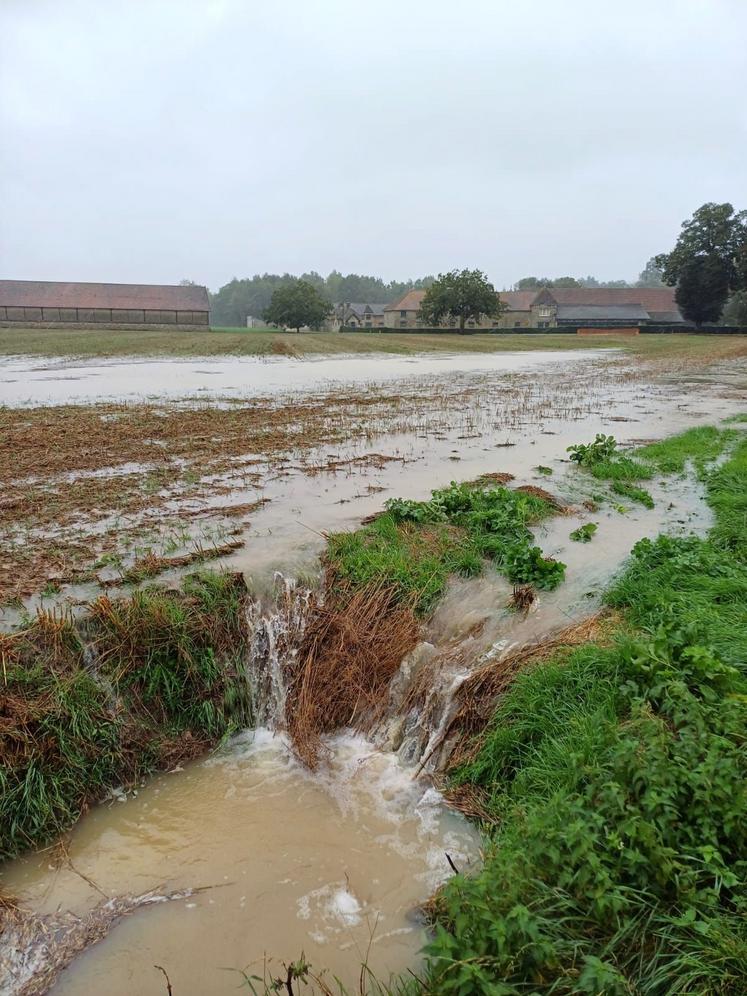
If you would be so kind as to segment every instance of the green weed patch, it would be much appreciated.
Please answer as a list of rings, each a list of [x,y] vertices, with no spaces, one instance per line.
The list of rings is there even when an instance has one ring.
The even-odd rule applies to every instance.
[[[477,486],[472,482],[434,491],[430,500],[422,502],[394,498],[387,503],[385,512],[371,523],[352,533],[340,533],[330,536],[327,556],[329,565],[340,580],[358,589],[374,583],[394,585],[401,598],[412,600],[419,615],[428,613],[444,593],[449,575],[474,576],[482,571],[487,560],[516,584],[533,583],[537,588],[553,589],[563,580],[565,565],[544,557],[534,542],[529,527],[555,511],[549,503],[538,496],[501,487]]]

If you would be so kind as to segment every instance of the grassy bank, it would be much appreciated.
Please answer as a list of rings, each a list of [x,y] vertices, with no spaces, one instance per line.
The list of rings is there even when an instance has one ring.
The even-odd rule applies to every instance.
[[[83,812],[114,788],[133,785],[150,772],[170,767],[199,754],[250,720],[242,670],[247,636],[244,609],[247,594],[242,579],[229,574],[197,574],[187,579],[181,592],[150,588],[121,601],[100,597],[80,621],[41,612],[23,632],[0,636],[2,663],[0,717],[0,860],[10,859],[24,849],[46,843],[72,826]]]
[[[454,788],[472,791],[484,819],[488,845],[484,867],[473,879],[457,875],[438,897],[436,934],[428,949],[426,991],[439,994],[592,993],[743,993],[747,986],[747,740],[747,441],[738,442],[724,466],[708,471],[705,460],[735,440],[714,430],[684,435],[649,448],[647,455],[658,468],[677,472],[691,458],[700,467],[716,522],[707,538],[662,538],[637,544],[630,565],[608,594],[608,603],[622,613],[622,625],[613,641],[558,653],[522,675],[501,702],[468,762],[454,772]]]
[[[160,330],[124,330],[8,328],[0,330],[0,355],[76,356],[85,358],[127,356],[197,356],[310,355],[391,353],[400,354],[438,352],[499,352],[509,350],[620,348],[638,355],[712,357],[747,353],[747,336],[665,335],[580,337],[573,334],[542,335],[488,334],[464,335],[453,334],[357,333],[313,332],[298,334],[270,330],[232,329],[213,329],[203,332]]]
[[[565,567],[562,563],[544,557],[540,548],[535,545],[529,528],[557,510],[548,494],[545,498],[540,489],[509,489],[488,477],[466,484],[453,483],[447,488],[434,491],[427,502],[394,499],[386,503],[386,511],[369,524],[353,532],[333,534],[329,538],[327,564],[334,576],[346,585],[359,589],[377,583],[392,586],[400,599],[412,602],[418,614],[423,615],[430,611],[443,594],[449,575],[476,576],[489,561],[515,585],[533,584],[536,588],[553,589],[563,580]]]

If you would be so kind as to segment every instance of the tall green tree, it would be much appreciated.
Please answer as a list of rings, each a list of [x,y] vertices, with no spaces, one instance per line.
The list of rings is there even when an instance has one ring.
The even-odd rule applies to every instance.
[[[301,327],[319,328],[331,310],[331,305],[312,284],[305,280],[299,279],[290,284],[278,288],[273,292],[271,300],[264,312],[264,317],[269,323],[295,328],[298,333]]]
[[[720,320],[727,325],[747,329],[747,290],[743,290],[734,292],[729,299]]]
[[[675,293],[675,298],[684,318],[695,323],[699,329],[703,323],[715,322],[719,320],[729,293],[729,268],[718,254],[713,254],[692,256],[683,263],[678,272],[678,281]]]
[[[460,332],[464,331],[466,321],[479,319],[483,316],[497,318],[505,309],[493,285],[482,271],[465,269],[455,270],[440,275],[428,289],[422,301],[419,318],[426,324],[437,326],[446,318],[458,320]]]
[[[655,264],[661,267],[664,282],[671,286],[677,284],[684,269],[694,257],[718,257],[727,276],[727,290],[736,291],[747,287],[747,211],[736,212],[733,206],[728,202],[720,204],[710,202],[701,206],[690,219],[683,222],[681,231],[673,251],[653,257]]]

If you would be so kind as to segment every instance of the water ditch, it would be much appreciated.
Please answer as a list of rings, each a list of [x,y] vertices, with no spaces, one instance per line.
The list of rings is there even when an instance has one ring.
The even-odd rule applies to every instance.
[[[258,729],[240,734],[215,755],[158,776],[130,793],[118,793],[86,815],[71,833],[63,856],[47,851],[18,859],[4,870],[1,884],[39,917],[51,917],[61,909],[84,917],[110,897],[178,894],[176,902],[151,903],[127,916],[99,943],[78,956],[51,990],[57,994],[106,990],[118,995],[159,990],[154,964],[166,966],[176,994],[227,991],[237,986],[239,968],[258,976],[301,954],[349,983],[356,980],[364,959],[381,978],[415,967],[427,934],[418,908],[451,873],[450,859],[462,870],[479,863],[479,840],[472,826],[447,807],[436,786],[451,745],[448,726],[460,704],[460,688],[479,669],[509,659],[512,653],[596,612],[601,590],[638,539],[664,532],[705,532],[711,521],[699,487],[691,477],[652,482],[655,508],[584,511],[553,517],[535,529],[543,550],[567,563],[566,583],[537,599],[525,615],[508,608],[510,585],[493,572],[471,579],[454,580],[392,682],[386,708],[366,737],[348,730],[325,738],[326,762],[313,774],[297,763],[284,732],[286,686],[315,594],[281,575],[271,592],[250,600],[247,678]],[[571,542],[569,532],[593,517],[599,530],[592,545]],[[21,976],[30,955],[5,951],[7,974]],[[0,992],[37,992],[18,983]],[[568,475],[564,489],[573,491],[573,475]]]
[[[664,531],[705,532],[711,516],[691,475],[648,483],[656,507],[628,506],[623,514],[607,502],[593,512],[581,508],[583,490],[562,459],[567,445],[623,422],[626,440],[655,437],[734,413],[740,399],[704,382],[697,397],[681,401],[681,385],[619,385],[597,400],[589,393],[534,407],[530,416],[496,423],[495,409],[487,409],[473,435],[465,421],[387,437],[387,454],[400,459],[334,473],[306,474],[317,459],[323,467],[334,451],[306,455],[304,467],[277,471],[264,493],[271,501],[253,518],[245,548],[222,562],[245,575],[252,590],[247,678],[258,729],[242,733],[217,754],[158,776],[130,793],[119,793],[87,814],[67,838],[66,848],[27,855],[4,868],[0,883],[37,916],[43,942],[30,949],[0,949],[6,968],[0,994],[46,992],[12,980],[11,972],[40,977],[39,961],[61,935],[60,916],[86,917],[109,897],[150,896],[117,923],[85,935],[101,942],[80,954],[61,975],[54,993],[163,991],[163,980],[153,965],[166,965],[177,996],[234,990],[240,981],[235,968],[261,975],[269,959],[273,969],[304,951],[309,960],[354,983],[364,958],[381,977],[416,966],[426,931],[417,908],[452,871],[446,854],[462,869],[479,862],[479,841],[472,827],[447,807],[436,786],[453,742],[449,734],[467,681],[483,668],[509,660],[516,651],[595,614],[602,590],[638,539]],[[422,498],[432,486],[497,470],[514,473],[518,484],[546,485],[575,507],[575,513],[546,520],[534,533],[545,553],[567,563],[566,581],[553,592],[543,592],[524,615],[507,608],[511,587],[494,572],[453,582],[393,680],[387,707],[365,736],[349,730],[327,737],[328,762],[312,775],[294,759],[283,728],[287,665],[299,646],[312,593],[291,579],[272,580],[279,566],[294,576],[316,573],[326,530],[353,526],[391,494]],[[591,545],[571,542],[569,532],[592,520],[599,528]],[[365,455],[362,442],[337,456]],[[549,477],[536,470],[541,463],[553,467]],[[153,902],[175,892],[173,902]]]

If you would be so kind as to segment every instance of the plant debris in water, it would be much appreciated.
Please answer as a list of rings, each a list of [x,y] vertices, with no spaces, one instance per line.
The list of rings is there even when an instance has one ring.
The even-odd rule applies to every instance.
[[[594,523],[587,523],[570,532],[570,539],[577,542],[587,543],[591,541],[598,528],[598,525]]]

